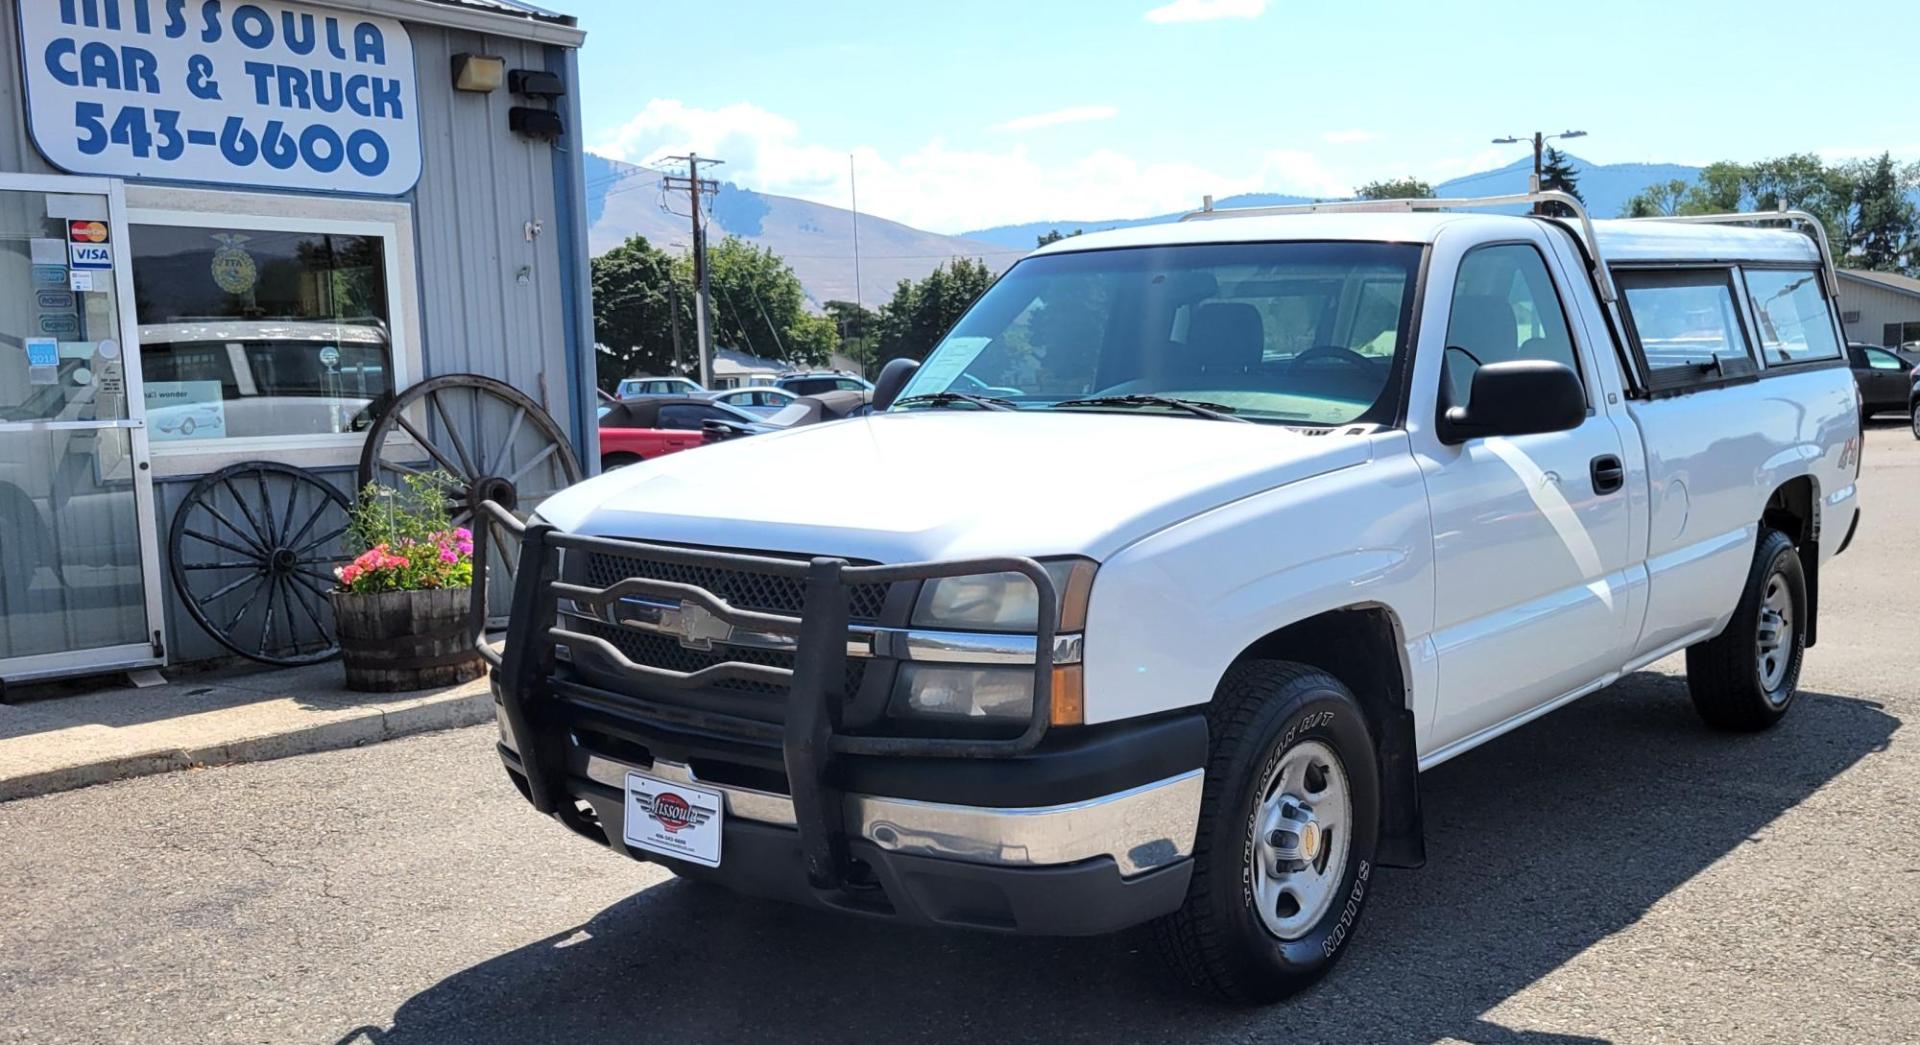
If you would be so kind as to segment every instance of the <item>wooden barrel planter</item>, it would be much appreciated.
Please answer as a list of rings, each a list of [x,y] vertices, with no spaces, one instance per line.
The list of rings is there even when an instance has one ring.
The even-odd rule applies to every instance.
[[[476,679],[485,669],[472,637],[469,588],[356,594],[334,591],[331,596],[348,689],[366,692],[392,692],[452,685]]]

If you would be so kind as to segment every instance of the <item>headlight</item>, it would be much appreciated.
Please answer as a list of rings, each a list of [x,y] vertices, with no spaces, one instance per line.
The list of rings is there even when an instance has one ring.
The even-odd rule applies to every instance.
[[[985,719],[1024,722],[1032,715],[1034,671],[1026,667],[981,667],[911,664],[903,667],[896,682],[892,703],[895,716],[934,719]]]
[[[1011,572],[943,578],[925,584],[911,620],[915,626],[967,630],[1032,633],[1038,631],[1037,618],[1038,588],[1023,574]],[[1064,559],[1043,563],[1055,590],[1059,612],[1058,630],[1075,631],[1084,626],[1086,604],[1096,564],[1086,559]]]

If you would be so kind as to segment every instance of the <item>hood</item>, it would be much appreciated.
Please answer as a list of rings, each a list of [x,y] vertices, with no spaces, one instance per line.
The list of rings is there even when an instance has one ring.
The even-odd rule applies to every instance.
[[[1307,435],[1281,427],[1142,413],[949,411],[888,413],[722,442],[653,459],[583,482],[544,501],[538,514],[569,532],[759,551],[834,555],[885,563],[997,555],[1085,555],[1098,559],[1175,522],[1267,489],[1370,460],[1372,441],[1350,435]]]

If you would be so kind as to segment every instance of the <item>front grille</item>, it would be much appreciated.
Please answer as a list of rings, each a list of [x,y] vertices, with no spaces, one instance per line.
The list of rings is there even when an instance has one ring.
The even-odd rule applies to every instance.
[[[689,585],[707,590],[736,608],[797,616],[804,609],[805,580],[747,570],[680,564],[637,556],[592,553],[587,560],[584,583],[602,589],[630,576]],[[851,622],[871,624],[879,620],[888,594],[885,584],[853,585],[849,590],[849,610]]]
[[[675,637],[645,632],[585,617],[576,617],[569,621],[569,627],[610,642],[630,660],[638,664],[684,673],[691,673],[719,663],[738,662],[792,670],[795,658],[790,652],[720,645],[710,651],[684,647]],[[787,687],[757,681],[728,679],[713,684],[713,688],[739,693],[770,696],[784,696]],[[867,666],[865,658],[849,658],[846,665],[845,694],[850,696],[858,692]]]

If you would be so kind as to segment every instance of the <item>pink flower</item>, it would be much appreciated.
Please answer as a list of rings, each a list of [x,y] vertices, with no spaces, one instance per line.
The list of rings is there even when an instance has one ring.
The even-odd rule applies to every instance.
[[[459,556],[452,548],[443,548],[440,553],[440,562],[451,565],[458,562]]]

